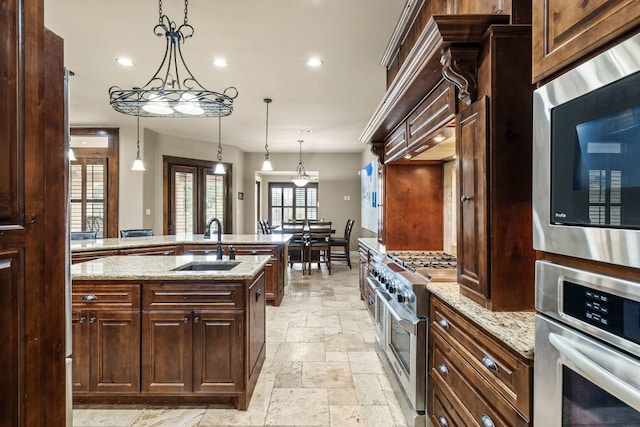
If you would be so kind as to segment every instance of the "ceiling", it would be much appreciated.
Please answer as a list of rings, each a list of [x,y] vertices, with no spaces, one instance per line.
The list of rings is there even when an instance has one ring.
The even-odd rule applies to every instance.
[[[263,152],[265,143],[266,107],[263,98],[270,97],[268,143],[270,152],[298,152],[298,139],[304,139],[304,152],[360,152],[366,147],[358,138],[383,96],[386,88],[385,70],[380,61],[406,0],[190,0],[188,7],[188,21],[195,29],[194,35],[181,46],[184,58],[192,73],[206,89],[219,92],[230,86],[236,87],[239,93],[231,116],[222,119],[222,140],[224,144],[235,145],[245,152]],[[45,0],[45,25],[64,39],[65,65],[74,73],[70,85],[70,126],[125,127],[135,126],[135,117],[116,112],[108,105],[108,90],[112,85],[127,89],[145,85],[161,63],[165,47],[165,38],[154,36],[153,27],[158,23],[158,2],[151,0]],[[218,118],[140,118],[141,126],[162,134],[191,139],[217,142]],[[183,19],[184,1],[163,0],[163,12],[179,25]],[[320,56],[325,63],[319,68],[310,68],[305,63],[310,56]],[[130,57],[136,65],[132,68],[123,67],[114,60],[121,56]],[[230,62],[227,68],[217,68],[210,62],[219,55]],[[300,129],[312,130],[311,134],[298,134]]]

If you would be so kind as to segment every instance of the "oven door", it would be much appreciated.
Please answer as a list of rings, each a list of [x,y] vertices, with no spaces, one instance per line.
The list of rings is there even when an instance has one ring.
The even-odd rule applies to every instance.
[[[416,317],[398,304],[392,301],[386,303],[388,308],[387,317],[388,315],[385,352],[404,391],[414,410],[419,411],[426,411],[426,361],[427,357],[426,350],[426,330],[427,320]]]
[[[374,311],[375,333],[376,339],[381,349],[385,350],[387,343],[387,339],[388,309],[388,302],[390,298],[389,294],[378,289],[375,289],[375,307]]]
[[[607,426],[611,425],[630,426],[640,426],[640,360],[542,315],[537,315],[535,322],[535,347],[536,351],[534,370],[534,419],[537,426]]]

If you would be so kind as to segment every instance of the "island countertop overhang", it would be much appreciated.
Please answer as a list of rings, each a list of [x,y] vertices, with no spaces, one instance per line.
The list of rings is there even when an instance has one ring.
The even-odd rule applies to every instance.
[[[271,257],[264,255],[247,255],[237,256],[235,260],[238,264],[233,269],[225,270],[188,271],[175,269],[191,263],[231,263],[226,257],[221,260],[217,260],[215,255],[181,255],[177,256],[110,256],[72,265],[71,270],[71,281],[87,280],[92,281],[105,280],[142,281],[221,281],[248,280],[256,276],[258,272],[266,266]]]

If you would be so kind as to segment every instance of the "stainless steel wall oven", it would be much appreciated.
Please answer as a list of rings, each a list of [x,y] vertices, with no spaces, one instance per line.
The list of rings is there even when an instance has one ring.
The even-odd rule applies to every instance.
[[[534,248],[542,251],[633,267],[640,267],[640,195],[640,74],[640,34],[621,43],[534,91],[534,155],[533,162]]]
[[[534,404],[534,420],[536,426],[558,426],[567,427],[590,426],[640,426],[640,284],[591,272],[558,265],[545,261],[536,261],[536,308],[541,312],[536,316],[535,329]]]

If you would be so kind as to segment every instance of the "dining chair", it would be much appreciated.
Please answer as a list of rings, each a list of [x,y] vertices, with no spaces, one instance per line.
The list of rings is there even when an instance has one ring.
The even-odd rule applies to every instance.
[[[351,264],[350,255],[350,237],[355,220],[348,219],[346,224],[344,233],[343,237],[330,237],[330,247],[338,247],[342,248],[342,252],[332,254],[332,258],[340,260],[346,260],[347,264],[350,269],[352,268]]]
[[[95,231],[83,231],[81,232],[71,232],[70,235],[70,240],[87,240],[96,239],[97,237],[97,232]]]
[[[309,224],[307,238],[307,258],[309,274],[311,274],[311,265],[314,261],[318,263],[318,267],[320,270],[320,264],[322,263],[326,264],[330,275],[331,273],[331,249],[330,240],[332,228],[332,222],[323,222],[317,221],[317,222]]]
[[[266,230],[262,220],[258,220],[257,223],[258,227],[258,231],[262,234],[267,234]]]
[[[305,252],[306,242],[304,234],[304,223],[290,223],[282,223],[281,228],[283,234],[291,234],[292,236],[288,243],[288,264],[291,269],[295,263],[300,263],[302,267],[302,273],[305,274]]]
[[[128,229],[126,230],[120,230],[120,236],[121,238],[128,237],[145,237],[154,236],[154,230],[152,229]]]
[[[264,234],[272,234],[272,229],[270,224],[268,220],[263,218],[262,223],[264,231]]]

